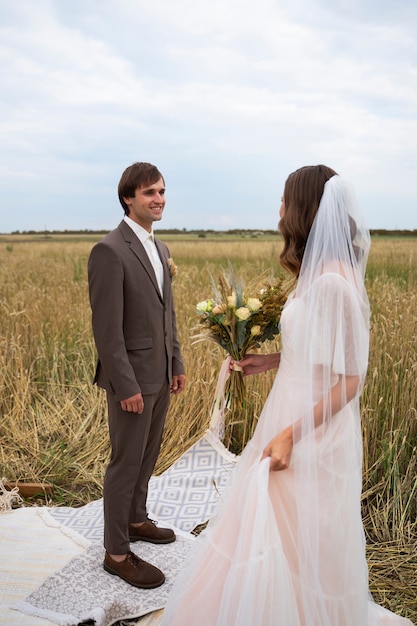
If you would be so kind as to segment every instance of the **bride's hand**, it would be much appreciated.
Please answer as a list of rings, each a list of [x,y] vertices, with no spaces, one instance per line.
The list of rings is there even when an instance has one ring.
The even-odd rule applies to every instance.
[[[273,438],[265,448],[263,452],[262,459],[270,457],[270,470],[273,471],[285,470],[289,467],[293,446],[293,431],[291,425]]]
[[[230,372],[237,368],[234,367],[237,366],[243,370],[243,375],[246,376],[261,373],[279,367],[280,353],[264,354],[254,354],[248,353],[242,360],[238,361],[231,359],[229,369]]]

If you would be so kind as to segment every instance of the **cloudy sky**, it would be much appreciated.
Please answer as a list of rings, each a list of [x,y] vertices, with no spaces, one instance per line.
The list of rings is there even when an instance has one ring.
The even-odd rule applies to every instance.
[[[1,95],[0,100],[0,232],[51,229],[112,229],[124,215],[117,199],[117,185],[123,169],[136,160],[154,162],[166,177],[167,205],[160,227],[193,229],[276,228],[283,185],[288,174],[302,165],[324,163],[352,179],[371,228],[417,228],[417,2],[411,0],[147,0],[0,0]]]

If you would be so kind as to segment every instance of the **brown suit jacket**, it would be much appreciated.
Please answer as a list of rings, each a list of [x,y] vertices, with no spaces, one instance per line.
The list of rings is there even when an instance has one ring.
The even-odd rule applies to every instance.
[[[155,242],[163,265],[164,277],[164,289],[161,297],[153,268],[142,244],[126,222],[122,221],[117,228],[110,233],[92,249],[88,262],[89,292],[92,311],[92,326],[98,353],[98,361],[94,382],[113,394],[117,402],[139,393],[149,394],[158,392],[163,384],[171,381],[173,375],[184,374],[184,369],[177,334],[176,323],[171,286],[171,278],[168,263],[169,251],[166,245],[156,238]]]

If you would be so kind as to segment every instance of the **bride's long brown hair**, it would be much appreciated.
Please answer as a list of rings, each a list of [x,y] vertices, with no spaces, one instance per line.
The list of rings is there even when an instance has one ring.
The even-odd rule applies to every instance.
[[[282,266],[298,277],[307,239],[319,206],[325,183],[338,172],[325,165],[317,165],[315,166],[304,166],[289,175],[285,184],[283,197],[285,208],[285,212],[279,223],[278,227],[284,239],[284,246],[280,256],[280,262]]]

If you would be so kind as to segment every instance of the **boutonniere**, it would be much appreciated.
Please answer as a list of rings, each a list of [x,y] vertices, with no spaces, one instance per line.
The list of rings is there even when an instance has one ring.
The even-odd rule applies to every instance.
[[[178,272],[178,268],[175,264],[172,258],[173,257],[169,257],[167,261],[171,278],[175,276]]]

